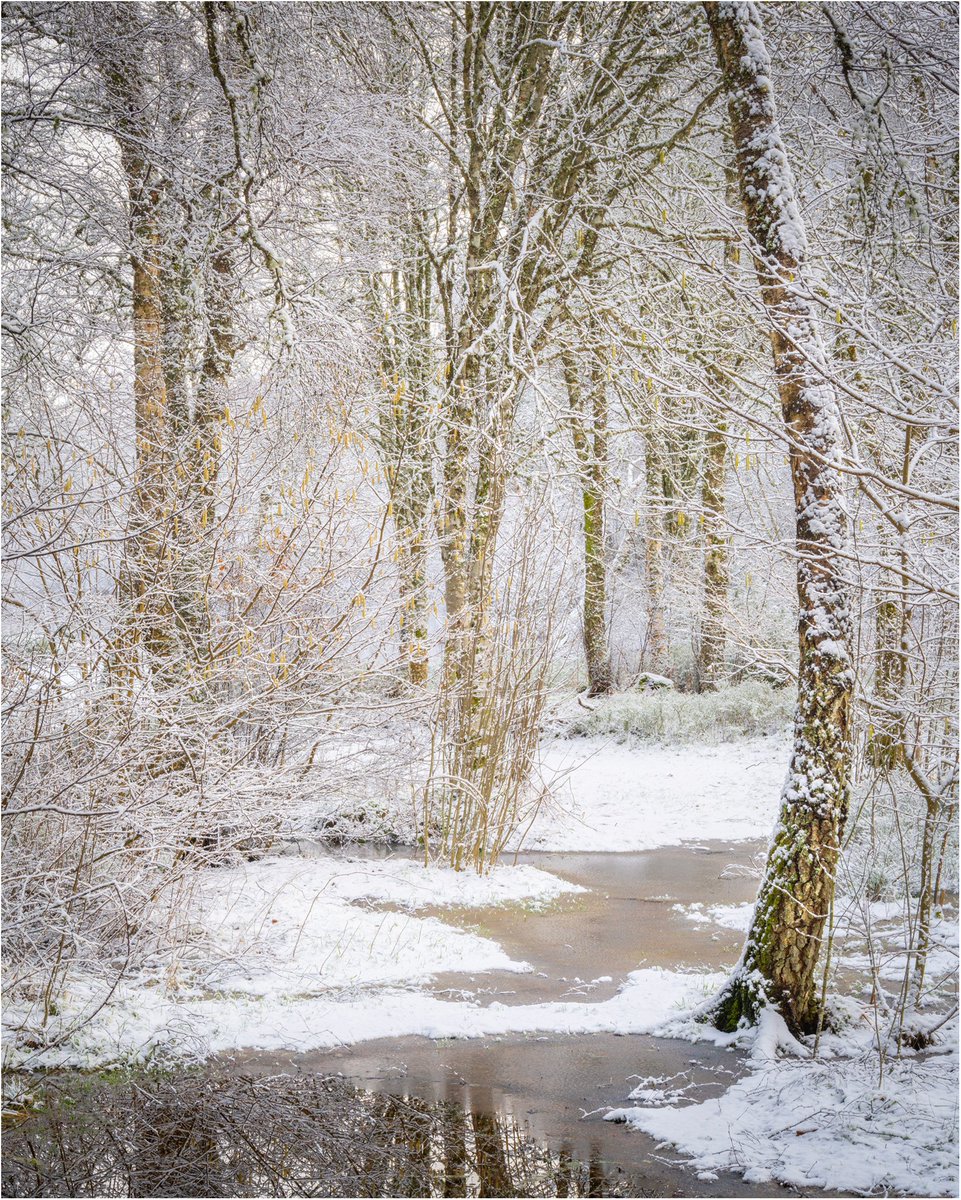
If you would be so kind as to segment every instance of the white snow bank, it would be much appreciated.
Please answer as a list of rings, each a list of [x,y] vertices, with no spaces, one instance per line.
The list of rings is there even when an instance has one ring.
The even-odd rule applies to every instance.
[[[690,1009],[719,986],[724,976],[687,974],[652,968],[633,972],[617,996],[602,1002],[559,1001],[528,1005],[480,1004],[469,1001],[444,1000],[422,992],[396,989],[323,996],[274,996],[268,999],[185,996],[179,999],[162,988],[124,985],[98,1014],[60,1047],[31,1057],[30,1066],[85,1065],[144,1060],[168,1047],[182,1055],[190,1048],[196,1056],[239,1049],[308,1051],[381,1038],[415,1035],[437,1038],[471,1038],[529,1032],[568,1034],[609,1033],[649,1033],[682,1009]]]
[[[789,745],[781,739],[754,739],[712,746],[690,745],[671,747],[613,744],[602,738],[556,740],[541,747],[540,773],[552,796],[552,803],[538,816],[524,844],[527,849],[567,851],[639,851],[691,841],[715,839],[729,841],[767,837],[774,825],[789,758]]]
[[[219,952],[219,960],[202,980],[207,989],[242,994],[285,996],[360,985],[411,983],[445,971],[530,970],[526,964],[514,962],[492,941],[437,920],[392,912],[370,912],[349,902],[366,899],[398,904],[413,909],[428,905],[486,905],[525,900],[541,904],[565,893],[585,890],[534,867],[502,866],[485,876],[397,859],[370,861],[325,856],[316,858],[268,858],[235,869],[208,873],[198,898],[198,919]]]
[[[734,905],[712,905],[706,906],[699,901],[689,905],[675,904],[671,909],[680,913],[687,919],[698,924],[711,924],[747,933],[753,913],[754,906],[753,902]]]
[[[583,892],[587,889],[532,866],[499,864],[484,876],[471,870],[457,871],[448,866],[397,857],[371,859],[326,854],[315,857],[270,857],[207,877],[207,892],[224,896],[254,893],[265,901],[276,896],[284,908],[297,907],[314,898],[389,903],[411,910],[427,907],[482,907],[520,902],[544,905],[567,893]]]
[[[619,1109],[607,1114],[607,1120],[621,1120],[692,1157],[701,1179],[714,1179],[718,1170],[742,1170],[746,1181],[760,1183],[774,1180],[787,1185],[874,1193],[895,1189],[913,1195],[958,1196],[958,1055],[954,1052],[929,1059],[916,1058],[889,1062],[879,1083],[877,1056],[816,1062],[789,1060],[769,1063],[736,1082],[720,1097],[685,1106]]]

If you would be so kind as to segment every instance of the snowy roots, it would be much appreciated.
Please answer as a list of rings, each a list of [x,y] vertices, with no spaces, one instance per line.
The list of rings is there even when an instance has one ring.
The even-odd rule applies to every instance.
[[[711,1025],[720,1032],[734,1034],[755,1030],[755,1046],[768,1042],[771,1058],[778,1048],[804,1057],[809,1053],[795,1035],[814,1031],[797,1029],[791,1017],[770,993],[770,984],[757,969],[748,969],[741,965],[730,977],[717,993],[697,1009],[694,1015],[697,1022]],[[819,1012],[818,1020],[827,1024],[825,1014]]]

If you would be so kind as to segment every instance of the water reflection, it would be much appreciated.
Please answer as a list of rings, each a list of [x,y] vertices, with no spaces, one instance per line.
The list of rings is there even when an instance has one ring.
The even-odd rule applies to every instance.
[[[532,1140],[514,1120],[449,1101],[437,1103],[357,1090],[341,1078],[306,1075],[263,1077],[195,1075],[130,1075],[118,1080],[58,1074],[31,1083],[36,1106],[4,1117],[2,1194],[6,1196],[93,1196],[182,1197],[313,1196],[344,1197],[405,1196],[442,1197],[639,1196],[645,1193],[619,1169],[609,1170],[596,1153],[584,1164],[562,1148],[558,1153]]]

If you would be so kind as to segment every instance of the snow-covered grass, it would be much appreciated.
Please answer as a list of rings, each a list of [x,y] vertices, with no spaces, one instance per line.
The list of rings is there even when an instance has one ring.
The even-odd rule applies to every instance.
[[[113,1053],[137,1058],[164,1041],[193,1045],[195,1036],[206,1042],[205,1029],[233,1028],[234,1045],[246,1045],[244,1029],[256,1029],[267,1010],[275,1014],[299,1003],[352,990],[421,985],[442,971],[530,971],[528,964],[511,959],[496,942],[433,917],[414,916],[410,912],[376,911],[359,901],[389,903],[410,910],[431,906],[477,907],[513,903],[539,907],[583,888],[530,866],[500,866],[484,877],[396,858],[374,861],[326,855],[314,858],[292,857],[271,858],[202,874],[191,902],[192,944],[178,959],[121,982],[98,1013],[105,987],[91,979],[77,978],[59,999],[57,1016],[40,1035],[38,1004],[13,1003],[5,1011],[7,1026],[23,1026],[14,1041],[48,1043],[66,1036],[67,1061],[83,1062],[85,1053],[97,1061]],[[91,1013],[94,1019],[74,1037],[69,1031]],[[236,1026],[230,1013],[244,1017]],[[248,1007],[254,997],[260,1007]]]
[[[584,702],[569,693],[554,694],[540,747],[541,771],[534,788],[543,783],[559,804],[590,802],[589,784],[596,774],[598,749],[602,751],[604,783],[618,790],[624,813],[633,810],[637,785],[648,782],[656,789],[662,775],[672,776],[681,793],[708,781],[715,798],[733,802],[734,828],[720,837],[766,836],[773,824],[773,808],[747,833],[737,822],[758,791],[753,765],[761,758],[777,764],[773,786],[778,793],[786,770],[793,708],[793,691],[751,680],[713,693],[695,694],[665,690],[627,692]],[[398,721],[396,733],[360,742],[342,730],[332,730],[316,753],[313,768],[326,782],[315,797],[300,800],[290,822],[297,832],[335,842],[412,843],[423,833],[420,809],[430,751],[429,731],[415,720]],[[685,833],[623,847],[594,845],[595,849],[643,848],[714,835],[691,828]],[[570,790],[564,786],[564,773],[573,770],[578,776]],[[685,779],[679,776],[680,759],[690,762]],[[338,782],[334,788],[326,779],[332,770]],[[725,777],[715,782],[712,774],[719,769]],[[611,742],[624,744],[620,757]],[[747,784],[743,797],[738,782]]]
[[[875,1194],[897,1189],[910,1195],[958,1196],[958,1054],[954,1048],[945,1054],[890,1062],[880,1078],[878,1057],[868,1054],[813,1062],[794,1059],[769,1061],[737,1081],[720,1096],[691,1104],[678,1103],[669,1093],[663,1106],[649,1107],[654,1097],[638,1094],[649,1106],[614,1110],[606,1119],[623,1121],[688,1155],[700,1179],[715,1180],[719,1171],[740,1170],[747,1182],[764,1183],[772,1180],[797,1187],[816,1187]]]
[[[720,744],[671,747],[612,744],[609,739],[597,737],[589,739],[559,739],[543,744],[539,771],[552,800],[540,813],[524,843],[529,849],[583,851],[635,851],[708,839],[732,840],[768,837],[775,822],[789,754],[787,739],[760,738]]]
[[[793,688],[775,688],[763,681],[747,681],[712,692],[697,694],[657,688],[651,690],[622,693],[586,702],[588,710],[567,700],[560,706],[555,719],[560,730],[568,736],[602,736],[625,740],[678,744],[723,742],[765,735],[781,736],[792,723],[795,697]]]
[[[511,1005],[439,998],[418,990],[397,988],[361,989],[323,994],[224,995],[172,994],[168,988],[122,985],[107,1005],[60,1046],[32,1055],[27,1062],[31,1067],[145,1062],[168,1051],[175,1036],[180,1057],[241,1049],[308,1051],[382,1038],[417,1035],[433,1038],[475,1038],[516,1033],[555,1033],[561,1035],[600,1033],[648,1033],[683,1010],[700,1002],[722,982],[723,975],[674,972],[657,967],[631,972],[619,994],[604,1002],[564,1001]],[[505,960],[515,971],[525,966]]]

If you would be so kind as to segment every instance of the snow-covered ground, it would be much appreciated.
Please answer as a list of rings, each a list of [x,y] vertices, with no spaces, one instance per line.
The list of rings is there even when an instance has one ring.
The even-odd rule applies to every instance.
[[[611,1110],[605,1119],[625,1122],[686,1155],[702,1180],[715,1180],[721,1170],[739,1170],[748,1182],[763,1183],[773,1180],[783,1184],[877,1194],[895,1191],[924,1196],[958,1196],[958,1074],[957,1029],[955,1024],[941,1054],[895,1058],[881,1066],[865,1029],[850,1039],[825,1038],[824,1057],[816,1061],[755,1053],[756,1067],[719,1096],[699,1102],[686,1102],[681,1089],[648,1086],[668,1080],[643,1080],[631,1095],[644,1106]]]
[[[433,1028],[456,1029],[460,1035],[531,1028],[568,1030],[573,1019],[567,1010],[512,1015],[510,1026],[470,1004],[457,1009],[411,990],[446,972],[530,971],[527,963],[512,960],[494,940],[417,910],[516,904],[539,908],[582,888],[527,865],[501,865],[484,877],[398,857],[371,859],[332,854],[274,857],[205,873],[198,882],[190,916],[198,949],[138,980],[124,979],[89,1023],[68,1034],[102,1000],[102,983],[77,979],[60,999],[56,1021],[67,1036],[53,1052],[27,1055],[28,1062],[87,1063],[120,1057],[139,1059],[161,1047],[324,1046]],[[597,738],[547,741],[540,768],[555,797],[539,813],[527,843],[540,850],[627,851],[708,839],[764,836],[773,825],[787,747],[771,738],[676,749],[618,744]],[[579,1030],[614,1029],[625,1013],[615,1004],[601,1013],[575,1012]],[[630,1029],[648,1028],[663,1017],[663,1006],[635,997],[642,1008],[631,1014]],[[8,1028],[25,1020],[24,1007],[14,1004],[5,1013]],[[383,911],[372,906],[385,904],[405,911]]]
[[[208,992],[281,998],[350,987],[407,984],[426,981],[437,972],[459,970],[528,970],[526,964],[513,962],[496,943],[433,917],[416,918],[405,912],[375,911],[351,902],[367,900],[401,904],[406,908],[455,904],[473,906],[514,901],[544,902],[580,888],[531,867],[500,867],[484,880],[435,866],[428,868],[402,858],[371,862],[327,855],[308,859],[290,857],[260,860],[229,871],[211,872],[197,898],[197,917],[214,949],[212,965],[199,981]]]
[[[607,1032],[648,1034],[669,1018],[703,1001],[724,977],[720,974],[707,975],[652,968],[633,972],[617,996],[602,1002],[564,1001],[511,1005],[495,1002],[484,1005],[473,999],[445,1000],[421,990],[394,986],[309,994],[276,991],[268,997],[248,991],[202,995],[188,989],[178,998],[162,987],[121,986],[110,1003],[74,1035],[68,1046],[32,1057],[32,1066],[77,1065],[84,1063],[144,1062],[168,1051],[173,1037],[187,1057],[240,1049],[308,1051],[388,1037],[415,1035],[437,1038],[471,1038],[530,1032],[566,1035]],[[509,969],[524,970],[525,966],[503,958]]]
[[[193,897],[194,951],[137,979],[123,979],[103,1004],[103,984],[76,979],[58,1004],[59,1044],[39,1051],[9,1038],[7,1062],[35,1066],[144,1062],[172,1052],[190,1057],[243,1048],[302,1052],[404,1034],[453,1039],[512,1034],[652,1033],[696,1040],[709,1033],[689,1013],[721,983],[723,975],[649,968],[630,973],[614,997],[529,1003],[483,1003],[470,995],[445,999],[430,992],[430,979],[441,973],[530,972],[488,936],[423,911],[512,905],[542,909],[582,889],[541,869],[504,864],[484,878],[398,856],[375,859],[333,853],[274,857],[205,873]],[[850,1035],[823,1038],[818,1062],[776,1055],[789,1039],[756,1038],[750,1072],[717,1098],[691,1104],[691,1097],[643,1082],[633,1094],[638,1106],[610,1114],[679,1149],[706,1179],[720,1170],[741,1169],[748,1178],[857,1191],[899,1189],[915,1194],[956,1195],[957,1025],[941,1028],[937,1055],[891,1059],[879,1080],[871,1009],[853,1003]],[[555,796],[535,820],[528,844],[538,849],[615,852],[715,839],[758,838],[768,834],[775,817],[788,749],[782,738],[676,748],[614,744],[595,738],[547,742],[540,764]],[[904,968],[895,935],[905,916],[896,906],[873,904],[860,915],[874,926],[878,974]],[[705,902],[673,906],[690,921],[742,931],[749,923],[751,906]],[[943,920],[935,926],[931,974],[948,975],[957,968],[957,924]],[[863,969],[856,946],[838,935],[838,961],[847,968]],[[7,1027],[31,1022],[22,1005],[6,1006]]]
[[[482,877],[435,865],[426,868],[405,858],[370,860],[332,854],[264,859],[227,870],[209,871],[197,886],[190,914],[201,950],[158,972],[120,982],[102,1007],[103,983],[78,979],[60,999],[56,1023],[66,1036],[57,1048],[25,1055],[27,1065],[78,1065],[121,1060],[141,1061],[160,1051],[212,1052],[243,1047],[307,1049],[422,1030],[433,1000],[427,993],[410,990],[442,972],[531,971],[529,964],[511,959],[495,941],[432,916],[371,908],[373,902],[419,907],[487,907],[509,902],[537,908],[583,888],[534,867],[503,865]],[[5,1025],[14,1027],[27,1016],[21,1004],[5,1008]],[[462,1016],[451,1021],[465,1031],[470,1021]]]
[[[530,849],[582,851],[637,851],[692,841],[767,838],[775,822],[789,754],[787,738],[759,738],[709,745],[664,746],[620,744],[597,738],[557,739],[542,746],[540,772],[552,799],[538,816],[524,844]]]

